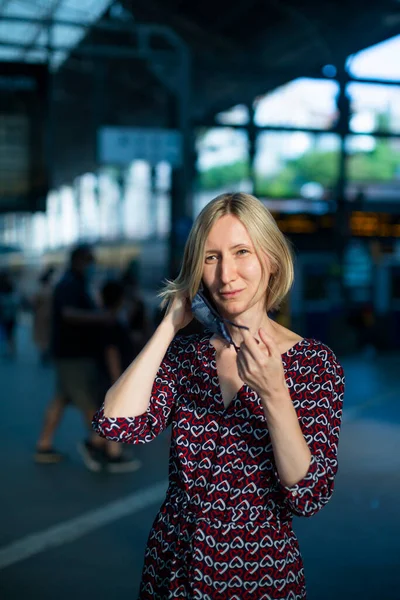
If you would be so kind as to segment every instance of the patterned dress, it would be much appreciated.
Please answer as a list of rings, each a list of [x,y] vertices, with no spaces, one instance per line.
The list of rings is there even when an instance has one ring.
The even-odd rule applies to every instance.
[[[281,484],[276,467],[267,423],[259,396],[244,384],[227,408],[224,407],[216,366],[216,352],[210,341],[212,333],[177,338],[171,343],[154,381],[149,408],[145,414],[132,418],[105,418],[102,408],[94,417],[94,429],[108,439],[136,444],[149,442],[172,423],[172,436],[169,467],[169,486],[166,497],[149,535],[140,590],[140,600],[186,599],[191,600],[298,600],[306,598],[304,571],[297,538],[292,528],[292,516],[312,516],[327,503],[332,494],[337,466],[337,453],[344,389],[344,373],[333,352],[325,345],[313,339],[303,339],[282,355],[286,381],[304,435],[313,456],[305,478],[289,489]]]

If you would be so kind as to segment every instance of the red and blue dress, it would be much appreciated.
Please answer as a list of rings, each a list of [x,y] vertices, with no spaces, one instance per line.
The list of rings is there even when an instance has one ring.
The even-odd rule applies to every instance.
[[[217,373],[215,349],[210,342],[212,333],[175,338],[167,351],[154,382],[149,407],[145,414],[130,418],[105,418],[102,408],[94,417],[94,429],[107,439],[135,444],[150,442],[171,424],[172,434],[169,468],[169,485],[166,498],[151,529],[146,550],[139,599],[144,600],[186,599],[191,600],[303,600],[306,596],[304,569],[297,539],[292,527],[292,515],[308,517],[319,511],[331,498],[337,468],[337,453],[344,389],[344,372],[336,357],[329,347],[313,339],[303,339],[282,355],[286,381],[302,430],[313,457],[305,478],[289,489],[281,484],[276,467],[268,426],[260,399],[252,389],[244,384],[226,409],[224,405]]]

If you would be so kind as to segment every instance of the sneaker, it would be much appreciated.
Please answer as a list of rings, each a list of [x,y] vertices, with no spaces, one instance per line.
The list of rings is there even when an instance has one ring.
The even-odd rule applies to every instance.
[[[39,464],[55,464],[60,462],[65,459],[65,455],[51,448],[49,449],[36,449],[34,457],[34,461]]]
[[[83,442],[79,442],[77,446],[79,452],[82,458],[85,465],[90,471],[95,472],[100,472],[103,468],[105,462],[105,458],[103,449],[95,447],[90,441],[84,440]]]
[[[116,474],[121,473],[125,473],[137,471],[142,465],[142,461],[122,455],[117,457],[111,457],[107,456],[105,465],[105,469],[107,472]]]

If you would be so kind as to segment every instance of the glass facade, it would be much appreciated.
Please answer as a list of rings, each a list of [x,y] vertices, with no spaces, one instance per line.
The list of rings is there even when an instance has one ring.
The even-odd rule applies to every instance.
[[[256,191],[258,196],[273,198],[289,198],[315,200],[329,200],[338,175],[339,155],[339,140],[336,134],[324,134],[318,135],[302,132],[285,133],[273,132],[265,132],[258,135],[257,153],[255,165],[256,171]]]
[[[335,99],[339,89],[337,82],[330,80],[321,80],[300,78],[278,88],[272,92],[256,99],[254,104],[255,110],[255,125],[260,126],[272,125],[287,127],[301,127],[317,129],[328,129],[332,127],[337,118]]]
[[[253,148],[249,137],[250,117],[248,106],[237,105],[215,116],[216,127],[197,129],[196,134],[197,172],[193,187],[193,216],[197,214],[206,203],[221,192],[235,190],[254,192],[275,212],[283,213],[324,215],[335,211],[335,198],[340,169],[343,134],[344,140],[346,185],[345,196],[355,210],[368,210],[377,203],[394,205],[400,198],[400,64],[396,57],[400,48],[400,36],[349,58],[346,65],[350,77],[378,77],[378,62],[382,81],[398,79],[399,85],[380,82],[351,81],[344,84],[350,107],[349,132],[337,129],[340,122],[337,101],[340,84],[333,79],[297,79],[255,99],[253,104],[256,139]],[[135,161],[123,169],[103,168],[96,173],[84,174],[71,184],[49,194],[46,215],[25,216],[24,227],[18,217],[0,216],[0,243],[14,243],[22,237],[16,231],[30,231],[24,243],[35,251],[69,245],[79,239],[94,241],[126,239],[142,240],[152,237],[167,237],[170,228],[171,166],[162,162],[154,168],[142,161]],[[254,152],[254,163],[251,167],[251,148]],[[395,223],[390,231],[397,231]]]
[[[400,133],[400,86],[352,82],[347,85],[347,92],[350,99],[351,109],[350,130],[355,133],[369,133],[378,132]]]

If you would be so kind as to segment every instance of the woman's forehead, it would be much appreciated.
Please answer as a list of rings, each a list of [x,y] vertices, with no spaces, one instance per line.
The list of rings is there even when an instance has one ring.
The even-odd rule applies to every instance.
[[[252,245],[252,240],[244,224],[236,217],[232,215],[226,215],[222,217],[214,224],[209,233],[206,240],[206,248],[211,247],[228,247],[243,243],[244,244]]]

